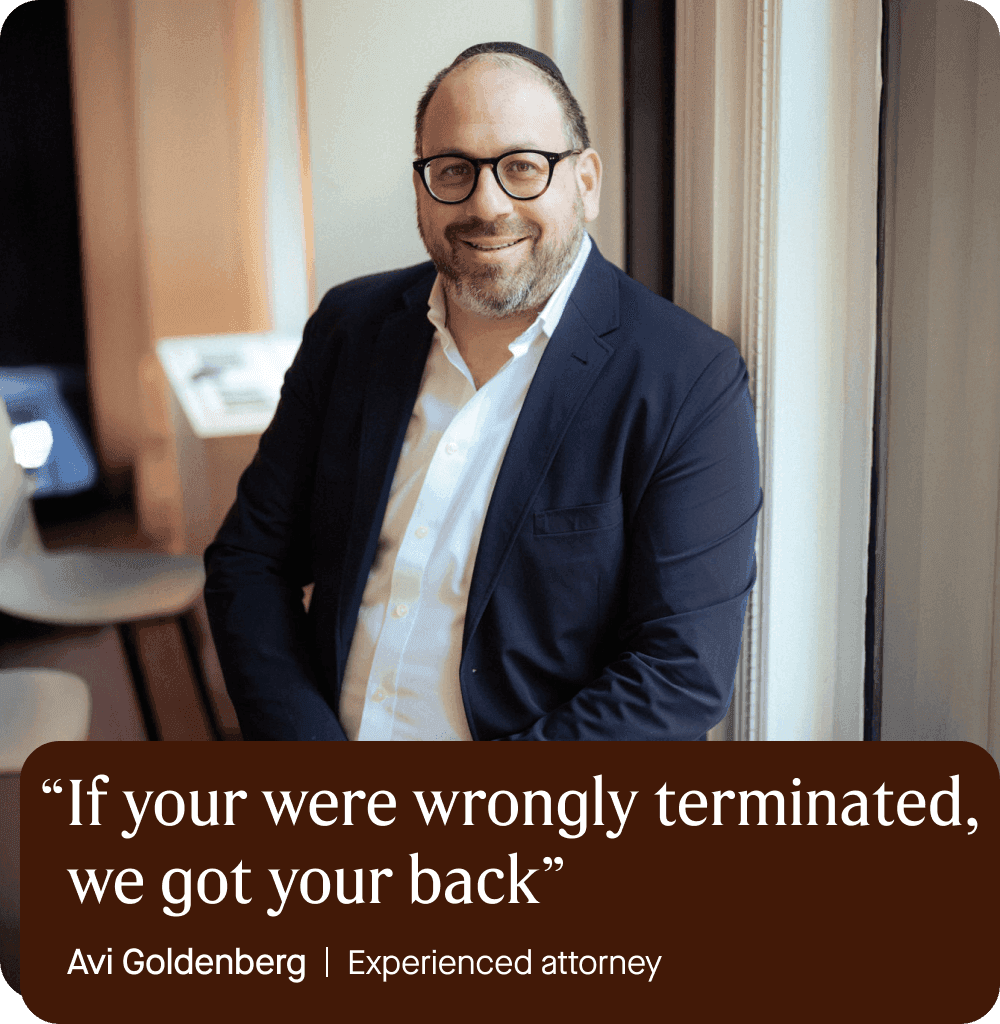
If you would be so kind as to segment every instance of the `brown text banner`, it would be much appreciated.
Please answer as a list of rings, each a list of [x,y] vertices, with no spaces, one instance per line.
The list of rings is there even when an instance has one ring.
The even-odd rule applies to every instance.
[[[769,1021],[971,1022],[989,1010],[1000,986],[1000,777],[990,756],[972,744],[590,744],[79,744],[50,744],[33,754],[22,771],[21,981],[25,1001],[34,1014],[58,1024],[108,1020],[211,1021],[224,1014],[254,1021],[339,1013],[388,1019],[421,1008],[447,1019],[471,1012],[480,1020],[542,1020],[557,1012],[597,1020],[618,1011],[704,1021],[765,1015]]]

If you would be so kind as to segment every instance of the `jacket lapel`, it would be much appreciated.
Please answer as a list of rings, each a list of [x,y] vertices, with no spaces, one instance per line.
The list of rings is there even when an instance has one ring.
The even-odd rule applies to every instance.
[[[374,344],[362,408],[358,475],[352,517],[351,541],[348,548],[341,590],[342,621],[348,630],[353,631],[359,605],[374,556],[397,463],[415,402],[434,331],[427,317],[427,302],[434,279],[432,269],[428,277],[403,294],[404,307],[384,320]]]
[[[485,608],[513,542],[573,418],[612,353],[614,347],[603,337],[618,329],[618,291],[614,271],[597,250],[595,245],[536,371],[499,472],[482,531],[469,593],[463,640],[464,649]]]

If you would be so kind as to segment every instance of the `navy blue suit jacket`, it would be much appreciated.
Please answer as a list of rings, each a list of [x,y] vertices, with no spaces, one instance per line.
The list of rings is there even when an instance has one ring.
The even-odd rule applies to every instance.
[[[746,602],[755,577],[754,536],[760,497],[757,444],[745,365],[732,341],[650,292],[603,259],[595,247],[539,364],[501,467],[483,528],[468,599],[459,679],[469,725],[475,739],[698,739],[723,717],[731,698]],[[397,462],[433,335],[426,308],[436,271],[428,264],[352,281],[329,291],[305,328],[303,343],[285,379],[279,408],[239,486],[237,499],[207,556],[206,600],[219,656],[245,739],[344,739],[336,713],[341,681]],[[315,585],[308,613],[303,609],[302,586]]]

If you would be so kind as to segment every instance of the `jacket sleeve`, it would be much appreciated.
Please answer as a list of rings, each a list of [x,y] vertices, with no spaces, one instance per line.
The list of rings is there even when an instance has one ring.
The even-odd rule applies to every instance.
[[[235,502],[205,558],[207,576],[205,595],[211,629],[230,696],[246,740],[342,740],[346,738],[333,709],[321,693],[309,650],[307,617],[303,604],[303,586],[312,581],[309,553],[309,510],[325,403],[319,393],[320,364],[329,358],[316,313],[306,326],[302,345],[286,375],[275,417],[261,438],[257,454],[241,478]]]
[[[616,655],[590,684],[522,731],[503,738],[512,740],[699,739],[724,717],[731,699],[747,601],[756,577],[754,546],[757,515],[762,504],[754,413],[748,390],[746,367],[732,344],[709,363],[687,395],[629,524],[624,609],[616,639]]]

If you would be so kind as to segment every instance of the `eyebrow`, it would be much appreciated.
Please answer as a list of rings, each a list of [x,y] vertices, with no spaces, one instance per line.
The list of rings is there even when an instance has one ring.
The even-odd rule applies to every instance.
[[[516,143],[503,148],[500,153],[507,153],[519,151],[550,152],[533,143]],[[466,150],[459,148],[445,149],[438,153],[432,154],[433,156],[444,155],[455,155],[465,157],[469,159],[486,159],[474,156]]]

